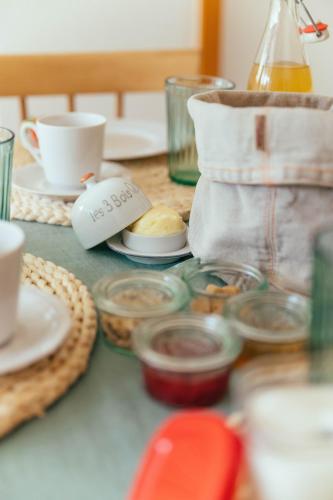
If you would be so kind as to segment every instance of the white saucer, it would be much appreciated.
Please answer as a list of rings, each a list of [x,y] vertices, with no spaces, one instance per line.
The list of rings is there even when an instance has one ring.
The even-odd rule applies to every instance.
[[[71,319],[69,310],[66,306],[60,299],[33,286],[27,285],[22,285],[20,289],[19,299],[17,327],[13,338],[6,344],[0,348],[0,375],[1,375],[19,370],[53,353],[64,341],[71,327]]]
[[[177,261],[182,258],[191,254],[190,248],[188,244],[186,246],[179,250],[171,252],[155,254],[153,253],[149,254],[137,251],[130,249],[123,244],[121,239],[121,235],[117,234],[108,240],[107,244],[110,249],[120,254],[126,256],[130,260],[139,263],[149,265],[153,265],[168,264]]]
[[[77,189],[71,189],[51,184],[46,180],[43,168],[36,163],[33,163],[13,170],[13,186],[34,194],[41,195],[61,199],[65,201],[72,201],[76,199],[84,192],[85,188]],[[101,166],[101,180],[111,177],[130,177],[130,171],[119,164],[107,162],[103,162]]]
[[[108,122],[106,130],[103,159],[114,160],[136,159],[167,153],[167,135],[166,124],[162,122],[122,119],[112,121]]]

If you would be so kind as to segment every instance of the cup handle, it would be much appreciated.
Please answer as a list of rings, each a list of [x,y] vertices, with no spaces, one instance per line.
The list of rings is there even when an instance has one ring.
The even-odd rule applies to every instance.
[[[20,128],[20,139],[22,144],[25,149],[27,149],[37,162],[41,165],[41,156],[39,147],[33,144],[33,137],[38,145],[38,139],[37,128],[35,124],[31,122],[27,121],[23,122]],[[33,134],[29,134],[30,131]]]

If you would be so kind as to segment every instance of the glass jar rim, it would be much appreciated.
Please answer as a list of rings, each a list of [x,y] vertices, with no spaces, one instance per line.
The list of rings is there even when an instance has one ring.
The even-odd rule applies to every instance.
[[[136,318],[140,319],[156,317],[167,314],[175,313],[187,305],[190,299],[190,295],[187,285],[179,278],[171,273],[147,270],[135,270],[124,272],[116,273],[98,280],[93,286],[92,291],[98,309],[103,312],[130,318]],[[151,306],[150,304],[146,309],[138,310],[125,305],[118,304],[112,300],[112,295],[117,292],[139,286],[144,287],[145,285],[150,288],[156,287],[156,290],[170,292],[172,293],[172,300]]]
[[[245,412],[245,428],[256,433],[262,438],[277,446],[284,446],[287,451],[307,451],[311,452],[316,450],[316,446],[306,445],[300,437],[291,432],[282,439],[278,439],[274,432],[263,429],[252,420],[251,416],[247,416],[248,402],[253,396],[262,392],[268,392],[272,388],[278,389],[292,387],[302,388],[307,387],[330,387],[333,393],[333,372],[331,368],[333,357],[333,349],[324,352],[290,353],[284,355],[276,354],[263,356],[251,361],[233,373],[230,382],[230,391],[234,402],[238,411]],[[333,443],[331,429],[330,425],[330,450],[332,450]]]
[[[269,290],[267,291],[249,291],[229,299],[226,305],[225,316],[241,338],[251,340],[262,342],[268,342],[274,344],[286,343],[304,340],[308,338],[309,334],[310,318],[310,300],[298,294],[289,294],[282,292]],[[292,329],[279,330],[277,336],[275,331],[264,328],[256,327],[244,322],[240,317],[243,307],[251,307],[261,303],[285,307],[286,311],[290,311],[292,306],[304,319],[301,324]]]
[[[333,260],[333,251],[329,252],[327,251],[332,249],[333,235],[333,226],[330,226],[323,229],[316,235],[315,242],[315,252],[321,256],[327,261],[332,262]]]
[[[241,351],[242,343],[240,339],[232,335],[229,329],[228,323],[221,317],[216,315],[204,315],[191,313],[170,316],[163,318],[148,320],[140,324],[135,330],[133,336],[133,344],[134,350],[140,360],[150,366],[160,370],[182,373],[198,373],[211,371],[226,368],[237,358]],[[189,357],[171,356],[157,352],[152,346],[152,342],[157,335],[178,328],[187,328],[191,331],[200,330],[209,335],[219,344],[220,350],[214,353],[205,355],[201,357],[197,356]]]
[[[197,89],[201,91],[218,90],[233,90],[236,86],[234,82],[228,79],[223,78],[218,76],[198,75],[174,75],[166,78],[165,83],[168,86],[182,88]]]
[[[200,263],[198,268],[189,271],[186,276],[186,269],[184,269],[184,279],[190,290],[194,294],[209,298],[220,299],[227,298],[229,299],[230,295],[226,294],[225,298],[223,293],[216,294],[208,292],[200,288],[193,286],[190,282],[194,277],[209,270],[226,272],[235,271],[243,274],[255,279],[258,284],[258,288],[267,285],[267,281],[264,275],[256,268],[250,265],[231,262],[224,262],[212,261]],[[205,267],[209,267],[210,269],[205,270]]]
[[[313,457],[315,453],[332,453],[333,447],[333,431],[332,426],[327,426],[320,422],[318,428],[322,424],[322,428],[313,429],[311,434],[305,431],[301,432],[296,427],[288,429],[286,428],[279,429],[275,428],[271,429],[262,425],[263,420],[256,416],[253,407],[253,401],[250,397],[245,405],[244,409],[247,414],[246,418],[248,430],[254,432],[257,437],[266,442],[266,444],[278,448],[289,455],[293,455],[301,452],[304,458],[309,455]],[[317,387],[313,384],[309,384],[290,386],[281,385],[273,388],[257,390],[253,397],[254,399],[263,398],[279,395],[279,391],[284,391],[294,389],[298,391],[306,390],[310,389],[315,390],[318,387],[324,388],[328,397],[333,395],[333,383],[328,384],[317,384]]]
[[[15,137],[15,136],[14,132],[6,127],[2,127],[1,125],[0,130],[0,145],[2,145],[12,141]],[[4,139],[1,139],[1,131],[4,131],[8,133],[8,137]]]

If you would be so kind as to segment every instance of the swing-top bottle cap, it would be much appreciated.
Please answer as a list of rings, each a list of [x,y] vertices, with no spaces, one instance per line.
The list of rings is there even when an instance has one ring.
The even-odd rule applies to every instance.
[[[306,26],[302,29],[303,38],[306,43],[312,43],[321,42],[327,40],[329,37],[328,24],[321,22],[319,22],[314,25],[310,24]]]

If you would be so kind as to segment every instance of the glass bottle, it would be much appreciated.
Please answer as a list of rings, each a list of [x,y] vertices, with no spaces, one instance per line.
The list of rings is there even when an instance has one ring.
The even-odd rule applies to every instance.
[[[248,86],[248,90],[265,91],[296,92],[312,92],[312,82],[311,69],[307,63],[303,44],[299,22],[299,14],[297,4],[297,0],[271,0],[271,5],[269,18],[257,56],[250,75]]]

